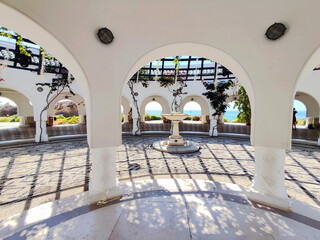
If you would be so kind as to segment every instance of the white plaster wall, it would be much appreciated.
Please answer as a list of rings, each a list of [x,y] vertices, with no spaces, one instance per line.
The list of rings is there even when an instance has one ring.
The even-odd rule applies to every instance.
[[[297,92],[295,99],[301,101],[306,107],[306,117],[310,117],[317,118],[319,117],[319,105],[316,99],[311,96],[311,95],[301,92]]]
[[[64,91],[57,97],[54,100],[50,105],[47,111],[48,116],[54,116],[55,114],[54,107],[57,102],[61,100],[65,100],[66,99],[65,97],[67,96],[69,101],[70,100],[73,101],[77,106],[79,115],[86,115],[86,110],[85,105],[84,98],[78,94],[75,93],[74,97],[69,91]],[[76,85],[76,83],[72,83],[71,87],[73,91],[73,85]],[[53,95],[50,100],[54,97]]]
[[[201,115],[208,115],[213,113],[213,111],[211,107],[210,106],[209,108],[210,104],[207,99],[203,96],[202,97],[200,92],[198,95],[188,95],[184,97],[180,106],[180,111],[182,114],[185,104],[187,104],[189,102],[193,101],[199,104],[201,108]],[[191,100],[192,99],[194,100]]]
[[[152,101],[152,97],[153,98],[162,105],[163,112],[170,113],[171,111],[171,104],[174,99],[171,92],[166,88],[160,87],[159,82],[154,81],[150,81],[148,87],[144,88],[141,83],[136,83],[133,90],[139,94],[136,98],[138,101],[139,106],[141,115],[145,114],[144,112],[146,104]],[[209,101],[201,94],[207,91],[202,82],[198,81],[191,81],[187,83],[187,87],[184,88],[183,91],[188,93],[186,95],[182,95],[182,99],[180,108],[180,112],[183,111],[183,107],[187,102],[191,101],[191,97],[195,99],[193,100],[200,104],[202,111],[202,115],[211,115],[215,112],[211,107]],[[130,92],[129,88],[126,83],[121,94],[131,102],[131,105],[133,105],[133,101]],[[225,92],[228,94],[232,94],[234,90],[230,89]],[[178,85],[175,87],[170,87],[170,89],[174,89],[178,87]]]
[[[167,100],[163,97],[158,95],[151,95],[153,96],[146,97],[143,101],[141,105],[140,113],[142,118],[145,113],[145,108],[148,103],[153,102],[153,98],[155,99],[154,102],[156,102],[160,104],[162,108],[162,114],[169,114],[171,113],[169,104]]]
[[[3,13],[0,17],[2,24],[34,40],[60,59],[74,74],[81,83],[89,88],[88,79],[92,95],[92,116],[96,119],[91,133],[94,138],[91,145],[95,147],[109,146],[120,143],[120,109],[122,86],[138,69],[148,62],[161,57],[176,55],[198,55],[215,60],[229,68],[239,79],[248,91],[252,104],[253,117],[252,126],[252,140],[255,145],[270,147],[290,148],[292,111],[292,106],[298,80],[304,78],[311,70],[310,66],[318,59],[311,57],[317,53],[320,37],[318,12],[320,2],[311,0],[256,1],[250,0],[244,2],[235,0],[225,1],[214,0],[201,3],[189,0],[163,1],[154,2],[145,0],[137,1],[93,1],[80,0],[76,1],[4,0],[5,3],[16,8],[23,13],[30,16],[32,20],[14,16],[2,3],[0,7]],[[283,22],[287,27],[287,33],[277,41],[270,41],[263,36],[267,28],[276,21]],[[107,46],[97,42],[96,31],[107,24],[115,36],[114,42]],[[105,112],[99,112],[103,104],[114,101],[118,99],[118,104],[108,104]],[[32,21],[40,24],[46,31],[32,25]],[[56,38],[51,40],[49,32]],[[274,114],[278,116],[272,124]],[[108,119],[107,127],[104,119]],[[84,97],[89,96],[89,90]],[[101,132],[103,126],[106,130]],[[265,125],[270,120],[271,124]]]
[[[301,100],[307,107],[307,112],[310,116],[307,115],[307,117],[319,117],[320,96],[320,72],[318,69],[317,71],[313,71],[309,73],[307,77],[300,82],[297,87],[297,94],[302,96]],[[300,100],[300,99],[296,97],[296,99]],[[314,102],[316,101],[317,103]]]
[[[129,101],[126,97],[122,96],[122,100],[121,103],[123,107],[123,112],[124,114],[128,114],[129,110],[130,112],[131,105],[130,107],[130,103]]]
[[[17,104],[18,111],[17,115],[28,117],[26,116],[33,116],[33,108],[28,98],[21,93],[15,91],[9,88],[6,88],[0,87],[1,97],[5,97],[15,102],[16,106]]]

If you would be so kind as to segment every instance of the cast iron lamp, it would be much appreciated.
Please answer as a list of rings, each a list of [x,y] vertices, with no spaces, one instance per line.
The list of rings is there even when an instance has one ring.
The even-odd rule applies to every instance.
[[[109,29],[105,28],[100,28],[102,29],[99,29],[97,34],[99,39],[102,43],[107,44],[111,43],[113,41],[114,37],[112,33]]]
[[[276,40],[280,38],[285,33],[286,29],[285,25],[281,23],[274,23],[274,24],[270,26],[267,30],[265,34],[268,39],[272,40]]]

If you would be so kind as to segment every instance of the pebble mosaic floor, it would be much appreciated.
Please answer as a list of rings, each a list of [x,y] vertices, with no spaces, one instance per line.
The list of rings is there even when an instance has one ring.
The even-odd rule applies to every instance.
[[[50,201],[62,198],[88,190],[88,186],[90,178],[90,152],[85,139],[77,139],[73,140],[57,141],[44,144],[32,144],[12,147],[0,148],[0,219]],[[164,139],[165,135],[144,135],[139,137],[123,136],[123,145],[118,147],[117,160],[117,173],[120,182],[131,181],[145,179],[174,178],[202,179],[221,182],[228,182],[250,187],[254,172],[254,147],[250,145],[249,141],[244,139],[222,137],[212,138],[205,136],[185,136],[185,139],[194,141],[200,144],[201,148],[199,152],[186,154],[173,154],[155,151],[151,146],[153,142]],[[293,145],[292,150],[287,152],[285,170],[285,182],[287,190],[289,196],[312,205],[320,206],[320,148],[315,146]]]

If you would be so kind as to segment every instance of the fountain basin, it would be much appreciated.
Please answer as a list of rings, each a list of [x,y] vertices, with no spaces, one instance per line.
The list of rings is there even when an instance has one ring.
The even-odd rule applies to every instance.
[[[153,146],[156,150],[173,153],[187,153],[194,152],[199,150],[199,145],[190,141],[184,141],[183,137],[179,134],[179,122],[189,116],[189,115],[185,114],[181,114],[176,112],[171,113],[173,114],[163,114],[162,116],[167,119],[172,121],[173,125],[173,132],[171,136],[170,135],[169,140],[154,142]]]

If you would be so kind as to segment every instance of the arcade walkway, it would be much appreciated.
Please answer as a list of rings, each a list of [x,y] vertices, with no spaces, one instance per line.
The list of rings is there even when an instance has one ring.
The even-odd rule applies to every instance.
[[[88,189],[90,170],[90,154],[85,138],[65,141],[54,141],[47,144],[33,144],[11,147],[2,147],[0,151],[0,173],[1,177],[0,188],[0,218],[3,219],[13,214],[21,212],[47,202],[50,202],[89,190]],[[212,138],[205,136],[193,136],[189,135],[185,137],[201,144],[201,150],[195,153],[179,155],[159,152],[151,148],[152,141],[163,139],[165,135],[143,135],[138,137],[128,136],[123,136],[123,145],[118,147],[117,166],[119,182],[135,181],[145,179],[149,180],[166,178],[175,179],[181,178],[188,179],[199,179],[218,182],[234,183],[246,187],[250,186],[254,171],[254,147],[250,146],[249,141],[244,139],[224,137]],[[285,172],[287,190],[290,197],[315,206],[320,206],[320,150],[317,146],[293,145],[292,150],[287,152]]]

